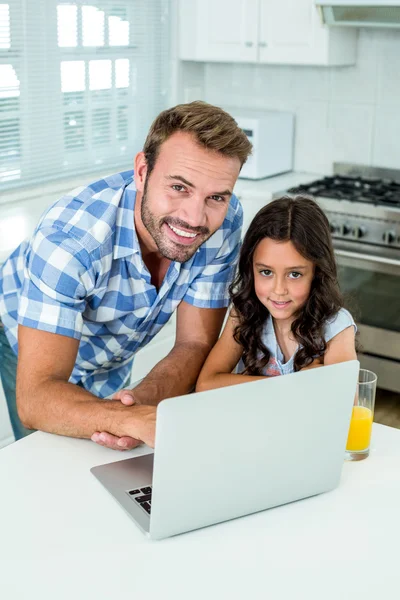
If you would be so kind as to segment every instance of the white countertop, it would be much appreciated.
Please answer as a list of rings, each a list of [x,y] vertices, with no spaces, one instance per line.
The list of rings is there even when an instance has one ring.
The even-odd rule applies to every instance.
[[[400,430],[374,424],[371,455],[368,459],[357,463],[344,463],[341,485],[332,492],[158,542],[148,540],[88,470],[93,466],[148,452],[145,447],[123,454],[97,446],[93,442],[40,433],[36,433],[0,451],[0,589],[3,600],[24,600],[28,598],[47,600],[87,599],[205,600],[267,599],[276,600],[397,600],[399,596],[398,562],[400,535]],[[238,481],[238,493],[252,493],[241,489]]]
[[[100,178],[101,174],[89,176],[83,176],[79,179],[72,179],[62,184],[58,182],[33,188],[30,195],[27,190],[13,191],[8,193],[9,202],[0,204],[0,263],[2,263],[19,244],[24,239],[31,235],[45,209],[62,195],[77,186]],[[243,201],[243,205],[247,204],[247,216],[251,218],[261,205],[269,201],[275,193],[285,190],[292,186],[318,178],[320,175],[316,174],[291,172],[286,174],[257,181],[239,179],[235,187],[235,192]],[[3,192],[1,199],[3,202],[8,192]]]
[[[319,173],[297,172],[292,171],[284,174],[260,180],[238,179],[234,189],[239,198],[256,197],[261,198],[265,195],[275,194],[283,192],[292,187],[297,185],[315,180],[324,176]]]

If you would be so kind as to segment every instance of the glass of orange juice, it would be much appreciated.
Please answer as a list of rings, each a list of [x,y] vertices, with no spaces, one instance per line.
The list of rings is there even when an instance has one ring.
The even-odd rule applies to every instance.
[[[369,453],[371,435],[373,419],[377,379],[377,375],[371,371],[364,369],[360,369],[358,380],[357,390],[352,413],[346,448],[345,458],[348,460],[361,460],[368,457]]]

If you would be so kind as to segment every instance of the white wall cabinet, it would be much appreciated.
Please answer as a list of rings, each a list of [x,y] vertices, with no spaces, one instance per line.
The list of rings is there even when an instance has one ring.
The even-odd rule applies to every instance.
[[[319,65],[347,65],[355,63],[356,55],[357,29],[344,28],[329,28],[323,24],[314,0],[190,0],[179,0],[179,56],[182,60],[276,64]]]
[[[256,26],[258,15],[258,0],[179,0],[179,9],[180,58],[190,60],[244,62],[256,62],[258,55],[258,35]]]

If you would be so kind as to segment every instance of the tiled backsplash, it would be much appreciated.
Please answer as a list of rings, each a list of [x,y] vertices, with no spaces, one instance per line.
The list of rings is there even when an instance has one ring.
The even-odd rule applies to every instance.
[[[261,108],[292,111],[296,114],[295,169],[314,172],[331,172],[333,161],[342,161],[400,169],[400,32],[381,29],[359,29],[357,65],[348,67],[320,67],[276,66],[244,64],[187,63],[183,65],[181,99],[187,101],[199,98],[224,107]]]

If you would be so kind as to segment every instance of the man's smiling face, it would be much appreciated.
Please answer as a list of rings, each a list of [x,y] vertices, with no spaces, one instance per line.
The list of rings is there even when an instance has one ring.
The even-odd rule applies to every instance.
[[[184,262],[190,259],[201,245],[222,225],[227,212],[232,191],[240,170],[240,162],[238,158],[231,158],[205,148],[196,143],[192,135],[185,132],[176,132],[161,145],[153,170],[148,177],[143,155],[138,155],[135,170],[135,179],[138,192],[142,190],[140,211],[141,223],[136,223],[139,236],[149,251],[158,251],[161,256],[173,261]]]

